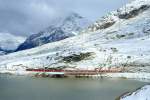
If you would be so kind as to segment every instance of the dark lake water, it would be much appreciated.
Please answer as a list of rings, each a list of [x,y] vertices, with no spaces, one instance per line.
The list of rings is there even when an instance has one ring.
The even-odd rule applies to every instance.
[[[30,77],[18,76],[0,75],[0,100],[115,100],[115,98],[128,91],[132,91],[139,87],[144,86],[142,85],[148,84],[147,82],[143,82],[134,80],[120,79],[83,79],[67,78],[62,79],[42,78],[38,78]]]

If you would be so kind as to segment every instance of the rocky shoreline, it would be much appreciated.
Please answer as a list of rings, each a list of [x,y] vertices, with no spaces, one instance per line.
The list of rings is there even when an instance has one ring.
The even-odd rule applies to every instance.
[[[29,76],[42,77],[57,78],[63,78],[70,77],[81,78],[85,78],[83,77],[88,78],[116,78],[131,79],[141,79],[150,80],[150,73],[122,73],[124,72],[116,73],[98,73],[95,75],[87,75],[89,74],[85,75],[66,75],[62,72],[38,72],[22,71],[14,71],[2,70],[4,71],[0,71],[1,74],[5,74],[18,75]]]

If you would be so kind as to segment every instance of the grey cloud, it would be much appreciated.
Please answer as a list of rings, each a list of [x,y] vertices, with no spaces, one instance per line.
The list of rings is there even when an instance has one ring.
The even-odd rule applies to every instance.
[[[0,0],[0,32],[9,32],[14,34],[27,36],[33,33],[35,33],[45,28],[57,17],[61,16],[65,13],[72,11],[79,13],[79,14],[88,18],[92,20],[95,20],[106,13],[112,10],[116,9],[120,7],[129,1],[132,1],[130,0]]]

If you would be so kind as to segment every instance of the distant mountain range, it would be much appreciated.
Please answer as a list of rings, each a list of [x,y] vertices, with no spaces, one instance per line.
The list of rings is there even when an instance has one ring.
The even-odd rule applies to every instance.
[[[0,33],[0,55],[2,55],[15,51],[17,49],[19,45],[25,41],[25,38],[19,36],[15,36],[9,33]]]
[[[39,33],[31,35],[29,38],[27,38],[25,42],[20,45],[16,51],[18,51],[28,49],[35,47],[40,46],[47,43],[54,42],[65,39],[69,37],[75,36],[76,35],[83,29],[87,27],[90,23],[90,21],[85,18],[81,16],[76,13],[70,13],[66,15],[67,16],[62,17],[58,20],[54,22],[54,23],[44,30],[39,32]]]

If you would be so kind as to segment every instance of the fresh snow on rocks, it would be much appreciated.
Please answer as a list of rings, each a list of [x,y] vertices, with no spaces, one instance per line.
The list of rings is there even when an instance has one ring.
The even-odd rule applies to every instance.
[[[150,85],[147,85],[139,89],[132,93],[129,93],[123,96],[122,96],[120,100],[150,100]]]
[[[150,24],[150,8],[139,9],[140,11],[141,12],[137,11],[137,7],[138,8],[142,8],[143,4],[150,5],[150,0],[149,0],[136,0],[127,5],[127,8],[129,4],[129,13],[135,10],[139,14],[135,16],[131,16],[133,17],[128,19],[123,19],[114,23],[111,27],[106,28],[102,30],[96,30],[92,31],[89,33],[85,31],[85,33],[72,37],[66,39],[61,41],[50,43],[31,49],[14,53],[4,56],[0,57],[0,67],[2,70],[7,69],[11,70],[11,69],[15,70],[18,68],[32,68],[55,67],[67,68],[66,67],[76,68],[93,69],[99,67],[103,67],[107,68],[114,67],[120,67],[125,68],[125,72],[130,73],[149,73],[150,71],[150,36],[150,32],[149,28]],[[114,15],[109,15],[110,17],[114,17]],[[120,10],[121,12],[124,12],[124,10]],[[141,2],[143,1],[143,3],[139,3],[139,1]],[[146,74],[143,75],[146,77]]]
[[[150,8],[150,0],[133,0],[132,2],[115,11],[110,12],[110,13],[105,16],[104,16],[98,20],[92,25],[87,28],[89,29],[84,30],[83,33],[85,32],[88,33],[86,32],[91,32],[99,30],[103,30],[112,26],[116,23],[126,20],[134,17],[137,16],[146,10]]]

